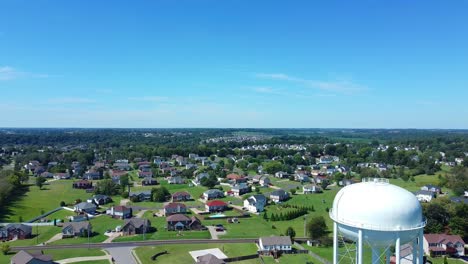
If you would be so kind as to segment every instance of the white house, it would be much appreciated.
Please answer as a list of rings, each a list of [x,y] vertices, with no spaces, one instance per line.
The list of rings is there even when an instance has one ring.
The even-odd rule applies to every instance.
[[[318,193],[322,192],[322,188],[319,186],[312,184],[308,184],[310,185],[304,185],[303,188],[303,193],[306,194],[314,193]]]
[[[287,172],[279,171],[280,172],[276,172],[275,175],[276,178],[286,178],[288,177],[288,173]]]
[[[430,202],[435,196],[434,192],[430,191],[428,191],[420,190],[415,193],[415,195],[420,202]]]
[[[253,195],[248,198],[249,199],[244,200],[244,207],[250,212],[254,213],[261,212],[263,211],[266,204],[266,198],[265,196],[260,194],[261,195]]]
[[[281,189],[277,190],[276,190],[270,193],[270,200],[271,200],[276,203],[284,201],[288,199],[289,198],[289,194],[285,191]]]
[[[291,240],[289,236],[271,236],[269,237],[261,237],[259,240],[259,247],[261,251],[271,251],[275,250],[280,251],[291,251],[292,249],[292,244]]]

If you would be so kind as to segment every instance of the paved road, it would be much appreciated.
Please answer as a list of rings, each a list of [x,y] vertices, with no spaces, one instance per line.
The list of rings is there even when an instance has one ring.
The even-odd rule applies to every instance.
[[[134,247],[120,247],[118,248],[106,248],[106,249],[111,255],[115,261],[116,264],[137,264],[133,256],[131,251],[132,251]]]
[[[27,250],[35,250],[42,249],[40,250],[51,249],[62,249],[85,248],[109,248],[132,247],[173,244],[197,244],[220,243],[252,243],[256,242],[259,238],[242,238],[240,239],[223,239],[219,240],[205,239],[195,239],[173,240],[152,240],[132,242],[120,242],[106,243],[74,244],[56,245],[34,246],[22,246],[12,247],[12,251]],[[300,238],[296,238],[296,240],[301,240]]]

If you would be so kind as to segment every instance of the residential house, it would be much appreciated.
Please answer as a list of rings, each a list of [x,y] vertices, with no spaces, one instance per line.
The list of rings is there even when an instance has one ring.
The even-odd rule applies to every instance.
[[[435,196],[434,192],[430,191],[426,191],[420,190],[416,192],[415,195],[420,202],[430,202]]]
[[[304,194],[317,193],[321,193],[323,191],[321,187],[314,184],[310,184],[308,185],[304,185],[303,188],[303,192]]]
[[[208,178],[209,176],[209,174],[207,173],[201,173],[196,175],[194,181],[193,179],[193,183],[197,186],[201,184],[201,180],[204,178]]]
[[[220,198],[224,197],[224,193],[220,190],[216,189],[212,189],[205,191],[203,194],[203,199],[208,200]]]
[[[459,235],[434,234],[424,234],[423,245],[425,255],[434,255],[436,256],[441,255],[445,255],[464,256],[464,251],[465,243]]]
[[[331,156],[327,156],[329,155],[325,156],[321,156],[319,159],[319,163],[322,164],[331,164],[334,160],[335,159]]]
[[[50,172],[43,172],[41,175],[41,177],[48,178],[53,178],[54,176],[54,174]]]
[[[175,159],[177,163],[179,166],[185,166],[187,163],[187,159],[181,156],[179,156]]]
[[[174,203],[169,203],[165,206],[164,207],[164,215],[167,216],[173,214],[183,214],[187,213],[187,206],[184,204],[180,203],[176,203],[172,202]]]
[[[167,179],[169,184],[181,184],[185,183],[185,180],[180,176],[173,176],[175,177],[170,177]]]
[[[251,191],[251,187],[245,183],[240,183],[233,186],[230,191],[234,196],[240,196]]]
[[[259,245],[260,251],[266,252],[277,251],[291,251],[292,249],[292,242],[289,236],[271,236],[269,237],[261,237],[259,240]]]
[[[338,171],[335,166],[329,165],[326,167],[326,174],[331,175]]]
[[[151,191],[149,190],[145,190],[147,191],[141,191],[131,192],[129,193],[129,197],[131,200],[142,201],[150,201],[151,199]]]
[[[193,169],[197,169],[198,166],[195,164],[193,164],[189,163],[185,165],[185,169],[188,170]]]
[[[69,173],[55,173],[53,177],[53,178],[57,180],[64,179],[69,179],[70,177]]]
[[[289,198],[289,194],[285,191],[281,189],[277,190],[276,190],[270,193],[270,200],[276,203],[278,203],[284,201],[285,201]]]
[[[183,201],[187,201],[191,200],[191,196],[188,192],[182,191],[180,192],[175,192],[171,197],[173,202]]]
[[[85,221],[83,222],[68,222],[63,224],[62,231],[62,238],[77,237],[84,237],[91,236],[92,234],[92,227],[90,223],[91,222]]]
[[[97,208],[95,204],[94,203],[82,202],[74,206],[74,211],[80,213],[86,213],[93,214],[95,213]]]
[[[153,175],[152,171],[139,171],[138,174],[139,178],[142,178],[153,177]]]
[[[113,218],[125,219],[133,217],[132,216],[132,208],[128,208],[124,206],[112,206],[110,209],[106,210],[106,214],[111,216]]]
[[[241,176],[237,174],[232,173],[226,176],[226,177],[231,183],[232,184],[236,184],[243,183],[247,182],[247,178]]]
[[[33,251],[29,252],[22,250],[19,251],[19,252],[14,255],[11,259],[9,263],[12,264],[58,264],[52,260],[52,256],[48,255],[44,255],[42,251]]]
[[[157,180],[151,177],[147,177],[142,180],[142,185],[145,186],[149,186],[156,185],[158,184]]]
[[[224,202],[220,200],[212,200],[214,201],[209,201],[205,204],[206,210],[206,211],[211,212],[218,212],[226,210],[228,207],[227,203]]]
[[[87,180],[79,180],[81,181],[74,182],[72,183],[72,187],[76,189],[92,189],[93,187],[92,182]]]
[[[276,178],[287,178],[289,176],[287,172],[279,171],[280,172],[276,172],[275,175]]]
[[[421,190],[426,191],[430,191],[434,193],[436,195],[441,193],[441,188],[437,186],[429,184],[427,185],[425,185],[421,187]]]
[[[113,167],[119,170],[122,170],[127,171],[131,170],[131,167],[129,163],[128,164],[128,159],[126,162],[123,160],[119,161],[121,162],[115,162],[113,165]]]
[[[271,180],[265,175],[256,175],[252,178],[252,182],[255,184],[259,184],[260,186],[267,187],[271,184]]]
[[[89,170],[83,175],[83,179],[92,180],[97,180],[101,179],[101,176],[100,172],[92,169],[93,170]]]
[[[5,240],[10,240],[19,239],[19,240],[31,238],[32,234],[32,227],[28,225],[22,224],[9,224],[4,227],[0,229],[0,239]]]
[[[134,218],[130,219],[126,219],[122,227],[122,231],[123,235],[129,235],[142,234],[148,232],[151,228],[151,223],[148,219],[140,218]]]
[[[98,194],[88,199],[87,200],[88,203],[93,203],[97,205],[103,205],[112,202],[112,198],[106,195]]]
[[[256,213],[261,212],[263,211],[267,201],[265,196],[261,194],[257,194],[259,195],[253,195],[248,198],[244,200],[244,206],[249,212]]]
[[[294,176],[295,181],[302,182],[310,182],[310,177],[308,175],[304,174],[300,173],[302,174],[297,174],[297,172]]]
[[[205,254],[207,255],[198,256],[196,262],[196,264],[225,264],[226,262],[224,260],[220,259],[214,255],[212,254]]]
[[[185,230],[198,230],[202,227],[201,223],[197,218],[193,216],[190,218],[182,214],[174,214],[172,215],[171,215],[166,218],[167,228],[168,231]]]

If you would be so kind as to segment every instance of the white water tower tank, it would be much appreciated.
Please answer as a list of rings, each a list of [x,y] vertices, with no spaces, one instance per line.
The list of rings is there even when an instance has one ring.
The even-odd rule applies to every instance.
[[[395,246],[396,264],[400,264],[400,245],[407,243],[412,243],[413,251],[413,263],[422,264],[423,251],[422,244],[423,229],[426,223],[422,215],[422,207],[414,194],[400,187],[391,184],[385,179],[373,178],[363,180],[363,182],[346,186],[338,192],[334,200],[330,216],[334,223],[334,264],[341,263],[343,258],[339,258],[338,237],[344,238],[344,240],[356,242],[355,263],[363,264],[363,246],[365,245],[372,250],[372,263],[379,263],[384,257],[389,264],[391,246]]]

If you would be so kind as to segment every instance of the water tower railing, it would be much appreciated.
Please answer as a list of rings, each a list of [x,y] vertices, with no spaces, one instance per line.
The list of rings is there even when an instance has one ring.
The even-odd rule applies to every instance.
[[[367,182],[382,183],[387,183],[388,185],[389,181],[389,180],[385,178],[364,178],[363,177],[362,182]]]
[[[370,224],[358,222],[351,221],[343,219],[337,218],[333,215],[333,209],[329,209],[329,215],[331,219],[342,224],[348,225],[352,227],[358,228],[375,230],[380,231],[396,231],[413,230],[422,228],[426,226],[427,222],[426,218],[421,222],[415,225],[409,226],[389,226]]]

